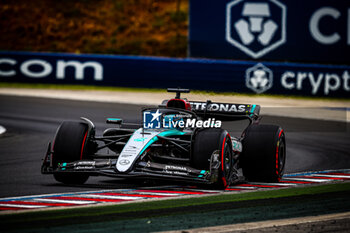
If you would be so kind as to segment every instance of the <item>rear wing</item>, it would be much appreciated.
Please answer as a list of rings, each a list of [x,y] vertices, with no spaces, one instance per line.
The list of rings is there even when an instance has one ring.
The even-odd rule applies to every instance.
[[[209,117],[222,116],[243,116],[241,117],[247,116],[252,117],[254,118],[259,116],[260,112],[260,105],[243,104],[221,103],[213,102],[209,101],[205,102],[190,101],[191,106],[193,113],[194,111],[197,115],[201,116],[205,115]]]
[[[181,99],[180,96],[181,93],[189,93],[190,91],[189,89],[173,88],[168,88],[167,91],[170,92],[176,92],[176,97],[170,101],[176,102],[174,101],[183,102],[181,106],[187,109],[186,106],[190,107],[192,111],[202,118],[214,118],[222,120],[236,120],[249,118],[251,121],[255,121],[259,119],[260,109],[260,105],[242,104],[224,103],[212,102],[210,99],[205,102],[193,101],[189,101],[186,99]],[[164,100],[160,106],[160,107],[164,107],[168,106],[169,100]],[[170,106],[173,107],[179,107],[177,106]]]

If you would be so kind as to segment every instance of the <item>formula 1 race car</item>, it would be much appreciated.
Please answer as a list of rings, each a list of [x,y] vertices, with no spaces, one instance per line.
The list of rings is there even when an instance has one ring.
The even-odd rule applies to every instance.
[[[57,181],[67,184],[83,184],[90,176],[101,175],[120,178],[163,179],[208,184],[216,188],[224,189],[232,183],[244,180],[270,182],[278,182],[283,174],[286,156],[286,148],[285,135],[281,127],[274,125],[260,125],[260,106],[256,105],[203,102],[191,102],[184,98],[180,98],[180,93],[188,93],[189,89],[169,88],[168,92],[176,92],[176,98],[165,100],[156,108],[143,108],[142,113],[142,123],[137,125],[138,129],[133,129],[135,125],[124,123],[122,119],[114,118],[107,118],[107,123],[116,125],[105,130],[102,136],[95,135],[95,125],[89,120],[82,117],[80,122],[67,121],[61,124],[52,143],[49,143],[48,149],[41,168],[42,174],[52,174]],[[240,137],[232,137],[227,130],[223,129],[221,123],[225,121],[234,121],[248,119],[249,124]]]

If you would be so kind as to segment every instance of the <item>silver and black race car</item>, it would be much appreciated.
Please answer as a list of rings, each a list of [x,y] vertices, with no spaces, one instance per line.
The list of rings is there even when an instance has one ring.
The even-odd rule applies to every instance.
[[[270,182],[278,182],[283,174],[286,156],[286,149],[285,134],[281,127],[274,125],[265,125],[259,124],[261,117],[259,116],[260,106],[255,105],[189,101],[180,97],[180,93],[188,93],[189,89],[169,88],[168,92],[176,92],[176,98],[165,100],[157,108],[143,108],[142,113],[142,121],[135,128],[135,124],[124,123],[122,119],[114,118],[108,118],[107,123],[115,126],[105,130],[102,136],[96,136],[95,131],[95,125],[89,120],[82,117],[80,122],[67,121],[62,123],[58,129],[53,142],[49,144],[47,152],[44,158],[41,170],[42,174],[52,174],[57,181],[67,184],[82,184],[91,176],[101,175],[120,178],[165,179],[206,184],[211,185],[216,188],[225,188],[232,183],[244,180]],[[242,133],[240,137],[232,137],[227,130],[223,129],[222,122],[248,120],[249,124]]]

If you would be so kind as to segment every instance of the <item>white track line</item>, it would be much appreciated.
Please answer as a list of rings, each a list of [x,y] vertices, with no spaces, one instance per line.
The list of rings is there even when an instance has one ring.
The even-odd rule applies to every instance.
[[[108,190],[93,191],[73,192],[59,193],[55,193],[36,195],[30,195],[14,197],[10,197],[0,198],[0,201],[17,200],[29,199],[36,198],[54,198],[59,195],[59,196],[70,195],[76,195],[91,194],[95,194],[109,192],[120,192],[131,193],[135,191],[137,189],[106,189]],[[142,187],[143,189],[156,188],[161,189],[179,187],[177,186],[160,186],[158,187]],[[156,193],[159,195],[169,196],[173,196],[184,195],[182,194],[174,194]],[[143,194],[150,194],[150,192],[146,192]],[[138,194],[142,192],[134,192]]]
[[[322,174],[315,174],[313,175],[309,175],[312,176],[323,177],[338,178],[350,178],[350,175],[336,175]]]
[[[245,189],[250,190],[261,188],[262,187],[257,187],[243,186],[229,186],[229,188],[241,189]]]
[[[320,182],[318,183],[325,182],[329,182],[332,180],[326,179],[317,179],[305,178],[291,177],[288,177],[284,178],[284,180],[299,181],[314,182]]]
[[[125,193],[128,194],[134,194],[149,195],[157,195],[167,197],[178,196],[182,196],[185,194],[171,193],[167,193],[151,192],[131,192],[129,193]]]
[[[249,184],[254,185],[261,185],[276,186],[294,186],[299,184],[291,183],[259,183],[261,182],[257,183],[253,182],[249,182]]]
[[[84,194],[95,193],[106,192],[110,192],[115,191],[115,189],[113,190],[107,190],[95,191],[77,192],[58,193],[45,194],[37,195],[31,195],[15,197],[10,197],[0,198],[0,201],[17,200],[27,199],[38,198],[54,198],[58,196],[61,197],[67,195],[75,195]],[[128,188],[127,191],[129,190]],[[123,190],[125,190],[124,188]]]
[[[82,205],[89,204],[93,204],[97,202],[93,201],[82,201],[76,200],[78,201],[73,200],[69,200],[55,199],[50,199],[40,198],[36,198],[38,199],[33,199],[33,201],[36,201],[42,203],[40,202],[55,203],[60,203],[73,204]]]
[[[284,175],[283,178],[290,177],[295,177],[303,175],[320,174],[334,173],[345,173],[349,172],[349,176],[350,174],[350,169],[330,169],[332,170],[315,171],[308,171],[293,173],[289,173]]]
[[[222,193],[222,191],[213,190],[199,189],[182,189],[185,191],[199,192],[210,193]]]
[[[4,128],[4,127],[0,125],[0,135],[6,132],[6,128]]]
[[[28,205],[12,204],[0,204],[0,207],[8,207],[23,208],[44,208],[49,206],[43,205]]]
[[[79,197],[88,198],[105,199],[114,199],[131,200],[135,200],[146,199],[145,197],[141,197],[125,196],[119,196],[115,195],[117,196],[107,195],[101,195],[90,194],[86,195],[80,195],[75,197]]]

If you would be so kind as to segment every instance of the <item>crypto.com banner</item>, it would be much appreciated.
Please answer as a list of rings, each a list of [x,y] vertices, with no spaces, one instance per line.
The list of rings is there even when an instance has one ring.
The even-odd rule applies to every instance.
[[[0,51],[0,82],[20,83],[65,84],[151,88],[181,87],[200,90],[245,93],[311,96],[350,98],[350,66],[340,65],[324,65],[289,63],[243,61],[214,60],[208,59],[188,59],[154,57],[128,56],[94,55],[51,53],[12,52]]]
[[[203,57],[232,59],[310,62],[350,64],[350,0],[344,0],[229,0],[190,0],[190,57]]]

